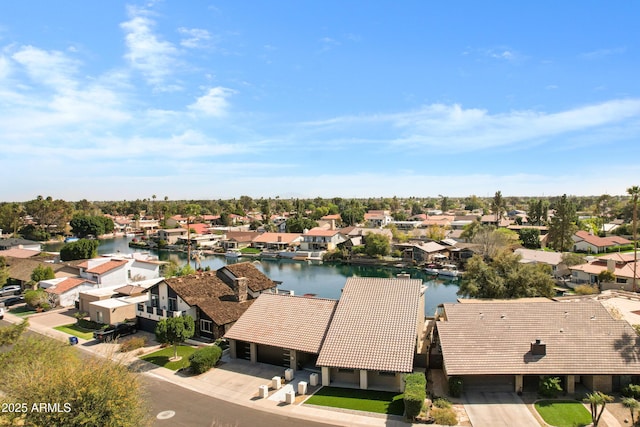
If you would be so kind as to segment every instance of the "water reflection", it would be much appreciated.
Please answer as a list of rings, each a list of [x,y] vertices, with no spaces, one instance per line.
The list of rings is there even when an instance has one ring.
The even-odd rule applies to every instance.
[[[392,278],[401,273],[409,273],[411,278],[421,279],[428,287],[425,300],[425,313],[429,316],[433,315],[439,303],[456,302],[458,286],[456,282],[448,281],[434,278],[417,269],[403,270],[399,269],[374,266],[357,266],[338,264],[323,264],[312,262],[297,261],[282,259],[254,260],[255,265],[273,280],[282,282],[281,288],[295,291],[295,295],[315,294],[319,297],[338,299],[347,277],[369,277]],[[98,248],[99,254],[146,252],[142,250],[129,248],[128,244],[133,238],[102,239]],[[201,263],[203,268],[209,267],[212,271],[230,263],[236,263],[238,259],[228,259],[222,256],[202,256]],[[157,254],[160,260],[167,261],[171,260],[183,265],[187,259],[186,253],[161,251]],[[56,246],[46,245],[46,250],[55,251]],[[248,258],[241,258],[240,262],[248,261]],[[58,251],[62,244],[57,246]],[[195,267],[193,260],[191,265]]]

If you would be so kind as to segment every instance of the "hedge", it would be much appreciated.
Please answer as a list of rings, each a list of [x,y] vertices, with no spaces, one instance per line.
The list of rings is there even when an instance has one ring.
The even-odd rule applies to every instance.
[[[222,349],[218,346],[214,345],[201,348],[197,350],[189,356],[190,366],[192,370],[195,374],[200,374],[206,372],[217,364],[222,355]]]
[[[457,398],[461,396],[463,389],[463,382],[462,378],[454,376],[449,378],[449,395]]]
[[[405,376],[405,384],[404,397],[405,413],[408,418],[413,420],[420,414],[426,398],[426,379],[423,373],[413,373]]]

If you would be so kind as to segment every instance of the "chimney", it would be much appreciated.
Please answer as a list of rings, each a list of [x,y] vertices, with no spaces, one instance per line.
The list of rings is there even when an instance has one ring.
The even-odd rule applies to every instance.
[[[336,223],[335,219],[331,219],[330,224],[330,230],[334,231],[335,229],[336,231]]]
[[[242,303],[247,301],[247,297],[248,289],[247,283],[248,279],[244,277],[240,277],[238,278],[234,278],[234,290],[237,301]]]
[[[279,235],[277,238],[277,240],[279,243],[282,242],[282,236]]]
[[[533,342],[531,342],[531,351],[532,355],[537,356],[545,356],[546,354],[546,344],[539,339],[537,339]]]
[[[607,259],[607,270],[612,273],[615,272],[616,263],[615,259]]]

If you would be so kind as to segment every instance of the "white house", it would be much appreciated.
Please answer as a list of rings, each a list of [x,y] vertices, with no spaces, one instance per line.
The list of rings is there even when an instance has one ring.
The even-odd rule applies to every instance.
[[[39,281],[39,287],[44,289],[49,294],[56,298],[59,305],[63,307],[69,307],[74,305],[79,299],[79,293],[93,289],[98,286],[96,283],[84,278],[70,277],[66,278],[58,278],[47,280]]]

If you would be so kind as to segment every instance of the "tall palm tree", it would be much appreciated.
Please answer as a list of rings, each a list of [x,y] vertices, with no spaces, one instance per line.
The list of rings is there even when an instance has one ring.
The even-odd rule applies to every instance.
[[[632,287],[632,291],[635,292],[637,291],[637,265],[638,261],[637,256],[638,248],[637,225],[637,218],[638,198],[640,195],[640,186],[633,186],[627,189],[627,193],[632,197],[633,209],[632,229],[634,244],[634,259],[633,274],[634,274]]]

